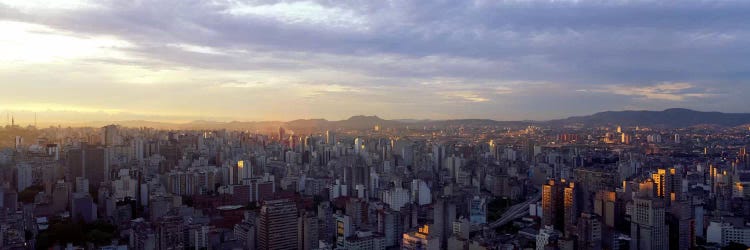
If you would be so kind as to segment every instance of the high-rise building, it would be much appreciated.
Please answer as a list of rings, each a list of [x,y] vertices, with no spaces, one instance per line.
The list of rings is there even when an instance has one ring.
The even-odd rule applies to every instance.
[[[260,210],[257,243],[258,249],[265,250],[273,250],[298,249],[298,221],[297,216],[298,212],[296,204],[292,201],[288,199],[279,199],[277,200],[269,200],[264,202]]]
[[[73,221],[77,221],[82,220],[86,222],[94,222],[97,218],[97,207],[89,193],[74,193],[71,198],[71,213]]]
[[[85,143],[81,143],[80,148],[75,148],[68,151],[67,160],[67,165],[70,170],[71,178],[83,177],[89,180],[89,184],[93,186],[93,188],[98,188],[101,182],[108,179],[109,175],[109,158],[108,160],[106,149],[100,145],[92,145]]]
[[[52,201],[55,212],[60,212],[65,211],[69,203],[70,196],[71,190],[70,183],[67,183],[61,180],[56,183],[55,184],[53,192],[53,201]]]
[[[630,250],[660,250],[669,249],[668,227],[665,222],[665,202],[661,199],[644,195],[640,195],[633,199],[633,207],[631,213],[631,236]]]
[[[667,207],[673,201],[681,199],[681,190],[682,186],[681,181],[681,177],[678,172],[675,168],[670,168],[668,169],[658,169],[656,173],[652,174],[651,178],[652,178],[655,184],[656,191],[655,189],[656,196],[665,200]]]
[[[334,145],[336,144],[336,140],[335,133],[333,131],[327,130],[326,133],[326,144],[330,145]]]
[[[398,211],[411,200],[409,191],[405,189],[400,187],[396,187],[389,190],[385,190],[382,195],[382,199],[384,203],[388,204],[393,210]]]
[[[527,162],[534,163],[536,162],[535,155],[536,157],[535,148],[536,146],[534,141],[530,140],[527,140],[524,146],[525,146],[524,150],[526,155],[526,159],[525,159]]]
[[[119,144],[119,127],[116,125],[108,125],[102,128],[102,136],[104,143],[105,146],[114,146]]]
[[[444,166],[443,167],[449,171],[450,177],[453,181],[455,181],[457,177],[461,167],[464,166],[465,160],[463,157],[459,157],[454,155],[455,156],[446,157],[443,161]]]
[[[283,127],[279,127],[278,131],[278,135],[279,141],[282,141],[286,139],[285,129]]]
[[[536,250],[542,250],[547,249],[548,246],[557,246],[557,241],[559,237],[558,233],[552,225],[544,225],[539,231],[536,237]]]
[[[19,163],[16,165],[17,175],[17,191],[20,192],[31,186],[33,183],[32,171],[32,167],[30,163],[21,162],[23,163]]]
[[[404,146],[401,149],[401,155],[403,159],[403,165],[405,165],[410,166],[414,164],[415,155],[414,146],[415,148],[414,143],[410,142],[408,142],[402,145]]]
[[[247,222],[242,222],[235,225],[233,231],[235,236],[242,246],[248,249],[256,249],[256,229],[255,225]]]
[[[476,196],[469,202],[470,222],[473,224],[482,224],[487,223],[487,205],[486,198]]]
[[[594,213],[599,216],[604,223],[605,226],[611,227],[615,227],[616,201],[616,192],[610,191],[601,190],[596,193],[594,200]]]
[[[145,147],[146,145],[144,139],[140,137],[138,137],[130,141],[133,154],[133,159],[134,159],[139,162],[143,161],[145,159],[146,155]]]
[[[459,237],[459,238],[466,239],[470,239],[471,225],[470,221],[464,217],[460,217],[460,218],[453,222],[452,225],[452,234]]]
[[[586,249],[593,250],[602,249],[602,227],[599,216],[594,214],[586,213],[582,213],[578,220],[577,231],[577,249]]]
[[[345,208],[345,214],[351,217],[353,224],[358,227],[363,226],[367,221],[367,204],[366,200],[363,200],[359,198],[351,198],[346,201]]]
[[[140,250],[157,249],[156,238],[156,234],[150,223],[146,222],[142,217],[131,222],[131,227],[129,230],[130,237],[129,238],[129,249]]]
[[[742,244],[746,245],[750,245],[750,227],[743,225],[735,225],[732,223],[717,221],[710,221],[706,231],[706,238],[707,242],[713,243],[717,243],[723,246],[725,246],[733,242]]]
[[[446,197],[439,197],[434,205],[433,215],[434,217],[433,219],[434,223],[432,227],[432,235],[439,239],[440,244],[444,245],[447,244],[447,240],[448,236],[452,233],[452,224],[456,219],[457,215],[456,210],[456,203],[452,202]]]
[[[359,138],[355,138],[354,143],[354,150],[355,154],[360,154],[360,153],[364,148],[364,141],[363,139],[358,137]]]
[[[492,159],[496,161],[497,161],[500,159],[500,155],[498,145],[493,141],[495,140],[490,140],[488,143],[489,151],[492,156]]]
[[[412,196],[411,196],[415,203],[419,205],[426,205],[432,203],[431,197],[431,192],[424,180],[418,179],[414,179],[411,186],[412,192]]]
[[[583,206],[583,198],[581,193],[582,189],[576,186],[574,182],[569,182],[567,187],[564,188],[564,193],[563,197],[564,201],[564,210],[563,208],[564,216],[564,224],[565,236],[570,236],[576,233],[576,227],[579,223],[577,221]]]
[[[669,228],[668,230],[669,234],[670,249],[691,249],[694,247],[695,239],[695,222],[693,218],[693,207],[688,200],[683,201],[673,201],[669,207],[669,210],[666,215],[666,221]]]
[[[276,191],[276,187],[274,177],[273,175],[266,175],[259,180],[253,183],[251,200],[256,201],[263,201],[271,199]]]
[[[307,250],[316,249],[318,248],[319,232],[319,221],[317,217],[315,217],[313,213],[307,211],[299,218],[299,245],[300,249]]]
[[[335,221],[333,217],[333,211],[331,205],[331,203],[327,201],[323,201],[318,205],[317,210],[317,217],[320,222],[319,239],[324,242],[331,243],[335,236]]]
[[[396,246],[400,244],[400,237],[403,232],[404,224],[401,217],[401,213],[394,211],[391,209],[385,209],[378,212],[378,231],[384,235],[385,239],[385,247],[389,247]]]
[[[14,149],[17,151],[21,151],[23,148],[23,137],[21,136],[15,136]]]
[[[549,180],[548,183],[542,186],[542,225],[544,226],[549,225],[558,230],[564,230],[564,187],[565,183],[564,180]]]
[[[385,250],[385,239],[383,235],[378,233],[375,233],[371,231],[357,231],[351,236],[345,239],[342,249],[347,249],[370,250]]]
[[[233,185],[229,187],[232,189],[232,201],[236,204],[242,205],[247,204],[252,201],[251,199],[252,189],[250,185]]]
[[[351,236],[354,232],[354,224],[351,217],[347,215],[341,214],[340,211],[334,215],[336,232],[335,236],[336,238],[336,244],[339,248],[344,246],[344,242],[346,238]]]
[[[183,219],[179,216],[165,216],[160,218],[156,224],[156,231],[157,249],[174,250],[187,248],[189,238],[186,232],[186,228],[183,224]]]
[[[243,183],[243,181],[247,181],[253,177],[253,168],[251,165],[251,161],[240,160],[238,161],[237,162],[237,166],[238,183]]]
[[[432,233],[431,233],[429,225],[424,225],[415,232],[404,233],[403,237],[401,250],[437,250],[441,249],[441,240]]]
[[[439,169],[443,168],[443,160],[445,159],[446,155],[446,148],[442,145],[438,144],[434,144],[432,147],[432,154],[433,162],[434,166],[433,171],[437,171]]]
[[[202,225],[192,230],[193,234],[194,241],[192,246],[196,249],[208,249],[209,243],[208,235],[211,228],[210,226],[206,225]]]
[[[630,144],[631,142],[631,135],[626,133],[622,133],[621,136],[621,143],[624,144]]]

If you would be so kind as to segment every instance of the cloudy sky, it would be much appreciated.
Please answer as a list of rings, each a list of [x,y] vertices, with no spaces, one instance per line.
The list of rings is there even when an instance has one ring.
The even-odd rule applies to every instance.
[[[29,122],[37,112],[40,120],[60,122],[144,119],[161,121],[216,120],[287,120],[301,118],[343,119],[355,114],[376,115],[386,118],[488,118],[501,120],[558,118],[607,110],[689,108],[707,111],[750,112],[750,18],[750,1],[590,1],[584,0],[368,1],[276,1],[118,0],[66,1],[0,0],[0,111],[14,114],[20,122]]]

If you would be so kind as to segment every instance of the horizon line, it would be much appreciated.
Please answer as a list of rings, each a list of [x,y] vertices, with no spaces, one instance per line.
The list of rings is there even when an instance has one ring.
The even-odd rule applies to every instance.
[[[231,119],[223,120],[203,119],[181,120],[173,120],[169,121],[165,120],[133,119],[111,120],[70,121],[56,121],[50,122],[40,121],[36,119],[31,121],[31,123],[19,123],[16,118],[14,125],[21,127],[33,126],[35,122],[42,127],[66,126],[71,127],[92,127],[93,124],[106,124],[122,125],[118,123],[134,122],[153,123],[157,123],[165,125],[190,125],[198,122],[227,124],[234,123],[287,123],[297,121],[302,121],[321,120],[331,122],[345,121],[355,117],[374,117],[386,121],[399,121],[411,120],[415,122],[432,121],[479,120],[488,120],[498,122],[546,122],[584,116],[588,116],[606,112],[662,112],[670,110],[687,110],[696,112],[711,113],[736,114],[750,114],[750,112],[735,112],[707,111],[685,108],[668,108],[661,110],[634,109],[614,110],[607,110],[581,115],[571,115],[566,117],[549,119],[516,119],[502,120],[490,118],[480,118],[472,117],[443,119],[425,118],[396,118],[388,119],[384,118],[379,115],[352,115],[344,119],[310,118],[301,118],[286,120],[247,120]],[[12,116],[13,112],[5,111]],[[11,125],[9,120],[6,125]]]

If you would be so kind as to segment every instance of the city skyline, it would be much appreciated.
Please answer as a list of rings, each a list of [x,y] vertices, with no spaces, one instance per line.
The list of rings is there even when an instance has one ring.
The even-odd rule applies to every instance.
[[[236,129],[131,127],[115,125],[41,128],[18,126],[0,126],[0,212],[4,212],[0,246],[15,249],[49,249],[53,248],[152,249],[289,249],[318,250],[353,249],[392,250],[447,249],[693,249],[746,249],[749,244],[750,159],[746,151],[750,141],[750,114],[728,114],[672,109],[658,112],[614,112],[543,123],[461,120],[446,122],[397,122],[362,116],[339,122],[301,121],[273,124],[270,130],[256,129],[246,122]],[[715,122],[715,126],[704,126],[706,121]]]
[[[125,120],[116,115],[110,115],[109,119],[92,121],[82,121],[76,122],[39,119],[37,112],[27,112],[19,117],[17,113],[5,112],[6,126],[15,126],[19,127],[32,126],[39,128],[60,126],[75,127],[100,127],[110,125],[115,125],[127,127],[151,127],[159,129],[171,128],[176,129],[205,129],[214,128],[235,129],[262,128],[291,127],[308,129],[366,127],[407,127],[411,125],[422,126],[442,126],[441,122],[448,122],[456,124],[478,122],[490,125],[509,124],[516,126],[520,124],[547,126],[573,125],[596,126],[620,125],[627,126],[651,126],[681,128],[710,125],[722,127],[750,127],[750,113],[727,113],[712,111],[704,111],[681,108],[670,108],[663,110],[641,110],[603,111],[592,114],[570,116],[558,119],[538,120],[499,120],[480,118],[434,119],[394,118],[388,118],[375,115],[354,115],[341,119],[311,118],[303,118],[287,120],[187,120]]]
[[[336,250],[447,250],[556,249],[607,250],[750,249],[750,87],[750,0],[673,1],[657,0],[420,0],[413,1],[253,0],[0,0],[0,120],[0,182],[0,249],[174,250],[179,249]]]
[[[750,10],[750,3],[737,1],[671,3],[658,1],[544,1],[371,3],[367,2],[335,3],[320,1],[262,2],[215,1],[211,2],[159,1],[118,2],[98,1],[72,1],[56,2],[7,0],[0,2],[0,55],[0,86],[9,91],[0,92],[0,111],[13,113],[28,125],[32,113],[48,120],[71,123],[110,120],[190,121],[194,120],[239,121],[283,121],[312,118],[342,120],[354,115],[376,115],[390,119],[442,119],[485,118],[497,120],[550,120],[611,110],[661,110],[674,107],[737,113],[749,112],[744,94],[748,92],[746,52],[748,22],[741,17]]]

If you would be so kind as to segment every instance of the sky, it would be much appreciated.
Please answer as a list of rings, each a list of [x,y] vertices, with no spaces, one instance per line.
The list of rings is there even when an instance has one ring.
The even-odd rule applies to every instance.
[[[36,113],[41,123],[121,120],[183,121],[198,120],[287,120],[309,118],[344,119],[353,115],[376,115],[389,119],[407,118],[424,119],[486,118],[499,120],[554,119],[609,110],[659,110],[678,107],[707,111],[750,112],[750,18],[750,1],[625,1],[553,0],[399,1],[353,1],[125,0],[64,1],[0,0],[0,112],[13,115],[19,123],[30,123]]]

